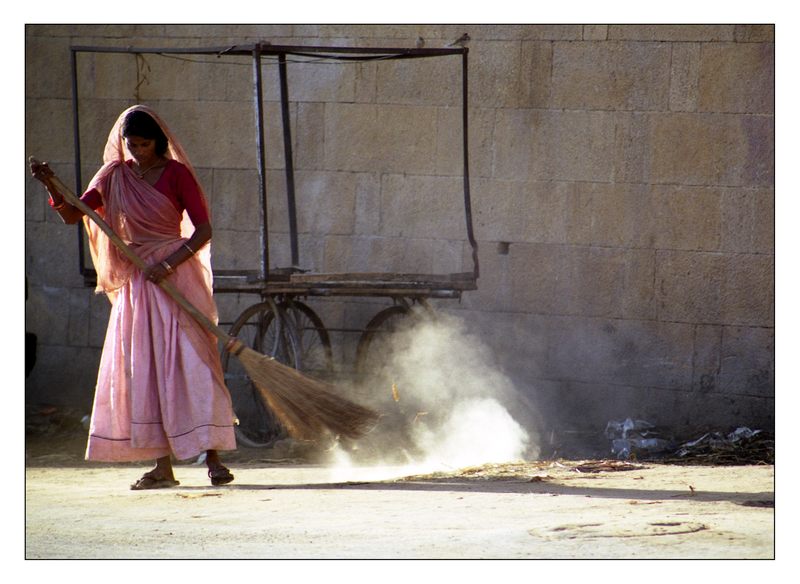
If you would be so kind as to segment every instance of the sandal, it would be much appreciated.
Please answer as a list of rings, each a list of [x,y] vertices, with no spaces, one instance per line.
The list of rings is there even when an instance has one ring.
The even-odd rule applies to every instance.
[[[234,480],[234,475],[230,473],[229,469],[223,466],[221,466],[214,469],[208,469],[208,475],[211,480],[211,484],[214,486],[218,486],[228,484]]]
[[[130,486],[131,490],[141,490],[158,489],[174,487],[180,484],[178,480],[163,478],[157,478],[147,473]]]

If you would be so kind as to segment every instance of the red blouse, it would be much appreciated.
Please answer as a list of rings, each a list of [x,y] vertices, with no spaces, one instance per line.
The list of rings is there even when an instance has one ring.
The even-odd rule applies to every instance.
[[[204,204],[198,185],[191,173],[186,166],[177,161],[170,159],[166,165],[160,177],[153,186],[160,192],[169,198],[179,212],[186,210],[189,217],[195,226],[209,222],[209,216]],[[103,205],[100,193],[94,188],[84,192],[81,198],[90,208],[96,209]],[[128,159],[127,164],[132,166],[132,161]]]

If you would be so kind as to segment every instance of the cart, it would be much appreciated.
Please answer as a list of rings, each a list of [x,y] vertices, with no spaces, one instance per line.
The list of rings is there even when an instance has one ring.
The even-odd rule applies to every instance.
[[[259,182],[260,220],[260,256],[258,270],[214,270],[214,294],[252,295],[255,300],[230,323],[229,333],[256,350],[308,374],[324,378],[333,376],[335,370],[330,330],[307,302],[311,297],[367,297],[388,299],[391,304],[378,310],[363,327],[334,329],[338,332],[358,334],[354,368],[355,375],[365,375],[376,368],[385,350],[386,336],[417,319],[434,317],[430,299],[460,299],[463,292],[476,289],[479,272],[477,246],[473,231],[470,196],[468,140],[468,51],[466,47],[444,48],[375,48],[275,45],[263,43],[205,48],[122,48],[76,46],[71,48],[76,184],[79,193],[81,188],[80,130],[77,61],[80,53],[107,53],[171,55],[244,56],[252,59],[254,112]],[[463,158],[463,197],[467,240],[470,244],[473,268],[471,272],[438,274],[355,272],[351,273],[313,273],[300,267],[295,194],[295,177],[289,93],[288,65],[292,59],[355,61],[444,58],[461,58],[461,123]],[[270,266],[266,178],[264,89],[262,75],[263,59],[277,60],[278,67],[291,266],[280,268]],[[239,443],[249,446],[265,446],[284,436],[283,430],[264,404],[237,360],[222,352],[222,364],[239,421],[236,431]],[[79,255],[81,271],[87,285],[94,285],[95,273],[85,263],[83,234],[79,229]]]

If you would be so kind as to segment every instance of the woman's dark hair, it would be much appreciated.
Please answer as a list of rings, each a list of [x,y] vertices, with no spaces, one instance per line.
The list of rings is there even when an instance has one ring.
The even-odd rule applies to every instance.
[[[168,146],[168,140],[158,124],[150,115],[142,111],[132,111],[126,115],[122,128],[122,133],[123,137],[135,136],[146,139],[152,139],[156,141],[156,154],[162,156],[167,152]]]

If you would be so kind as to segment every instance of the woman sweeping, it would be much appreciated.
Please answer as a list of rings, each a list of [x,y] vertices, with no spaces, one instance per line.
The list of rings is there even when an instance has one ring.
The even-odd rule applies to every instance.
[[[207,473],[213,485],[229,484],[234,477],[219,459],[218,451],[236,449],[230,393],[225,386],[215,337],[178,306],[157,284],[168,277],[181,293],[213,322],[217,321],[210,264],[211,229],[207,201],[184,150],[156,113],[139,104],[122,112],[111,131],[104,152],[104,163],[80,199],[96,211],[148,266],[140,271],[117,249],[103,232],[78,209],[68,204],[49,179],[54,174],[45,163],[31,163],[31,173],[46,185],[52,207],[68,225],[84,219],[98,280],[97,292],[107,294],[112,306],[98,374],[86,459],[113,462],[155,459],[157,464],[130,487],[135,490],[171,487],[179,484],[173,473],[172,456],[182,461],[206,452]]]

